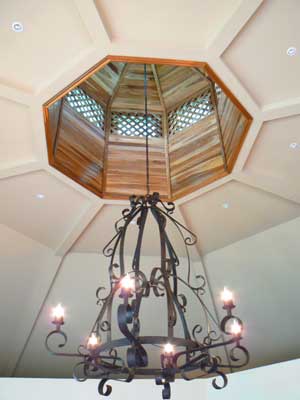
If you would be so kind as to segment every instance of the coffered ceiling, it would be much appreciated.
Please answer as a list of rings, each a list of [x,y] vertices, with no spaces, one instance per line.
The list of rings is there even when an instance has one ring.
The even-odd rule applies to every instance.
[[[290,305],[298,302],[297,284],[299,266],[297,248],[300,208],[300,147],[291,143],[300,144],[300,91],[298,75],[300,59],[299,24],[300,3],[296,0],[184,1],[153,1],[150,8],[147,1],[66,0],[46,1],[28,0],[25,5],[15,0],[0,3],[0,122],[0,258],[1,278],[0,302],[1,329],[0,342],[0,371],[1,375],[66,376],[68,368],[57,369],[57,362],[47,361],[42,342],[50,307],[59,300],[67,304],[77,340],[82,334],[82,325],[76,325],[75,310],[84,312],[80,288],[83,281],[84,294],[91,292],[91,298],[85,299],[94,305],[92,279],[84,281],[86,275],[98,273],[96,267],[101,269],[98,280],[103,279],[104,262],[97,262],[97,254],[110,237],[111,225],[128,201],[101,199],[49,166],[41,105],[108,54],[116,55],[173,58],[207,62],[253,117],[253,122],[231,174],[176,201],[178,217],[199,235],[194,269],[200,268],[207,272],[216,303],[220,287],[228,281],[232,290],[236,287],[243,317],[247,325],[247,342],[252,353],[251,367],[285,360],[299,355],[300,324],[295,321],[296,308],[288,311]],[[148,232],[144,255],[154,257],[159,255]],[[23,33],[12,32],[11,25],[14,20],[24,24]],[[287,55],[287,47],[298,46],[298,54],[292,58]],[[83,322],[90,323],[95,309],[91,306]],[[268,347],[261,346],[260,330],[268,341]],[[286,327],[290,324],[294,333],[289,335]]]

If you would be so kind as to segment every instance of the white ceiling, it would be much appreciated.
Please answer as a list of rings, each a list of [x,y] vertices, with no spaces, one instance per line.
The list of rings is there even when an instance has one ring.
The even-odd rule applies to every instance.
[[[197,258],[205,263],[215,295],[225,280],[238,289],[243,315],[249,326],[249,345],[253,354],[252,366],[294,357],[291,347],[300,335],[297,325],[293,325],[295,333],[288,334],[284,327],[291,323],[298,300],[296,287],[299,256],[296,252],[300,198],[299,175],[300,149],[289,148],[290,142],[299,142],[300,89],[298,76],[300,55],[299,24],[300,2],[296,0],[187,1],[171,2],[154,2],[149,8],[149,2],[133,0],[128,2],[80,0],[39,1],[27,0],[26,7],[17,1],[0,2],[0,140],[0,235],[1,283],[0,300],[7,308],[0,307],[7,324],[0,342],[0,367],[3,375],[39,373],[39,368],[29,367],[31,351],[40,357],[40,330],[35,323],[39,315],[47,317],[47,309],[42,306],[63,295],[62,301],[75,311],[78,304],[75,297],[68,297],[71,290],[77,291],[80,302],[80,286],[90,269],[87,259],[100,250],[111,232],[111,223],[128,202],[101,200],[48,165],[42,110],[42,104],[108,54],[115,54],[185,59],[207,61],[252,115],[254,120],[232,174],[178,201],[176,214],[199,234]],[[74,268],[72,275],[60,275],[61,260],[70,251],[81,252],[82,268]],[[145,253],[152,256],[158,255],[149,233],[146,238]],[[273,310],[272,287],[280,292],[280,314]],[[264,332],[264,337],[268,336],[268,345],[264,350],[257,336],[250,329]],[[11,23],[18,20],[24,24],[24,32],[16,33],[11,30]],[[288,57],[285,52],[289,46],[298,46],[298,56]],[[263,318],[261,308],[265,302],[268,319]],[[44,199],[36,199],[36,193],[46,194]],[[225,201],[231,206],[227,209],[221,207]],[[275,336],[273,329],[279,329]]]

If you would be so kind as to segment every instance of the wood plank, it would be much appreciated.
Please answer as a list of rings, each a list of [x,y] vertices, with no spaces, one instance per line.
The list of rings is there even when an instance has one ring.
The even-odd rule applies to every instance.
[[[59,132],[59,139],[57,142],[55,157],[55,166],[73,179],[82,184],[86,185],[98,194],[102,192],[102,178],[104,143],[104,133],[99,134],[100,128],[95,127],[93,124],[83,118],[65,102],[63,107]]]
[[[204,181],[223,171],[224,167],[221,144],[218,131],[216,116],[213,114],[193,125],[189,128],[170,136],[169,139],[169,150],[171,177],[172,192],[175,197],[184,192],[185,193],[193,191],[197,187]]]
[[[223,138],[225,151],[228,164],[228,170],[231,171],[238,153],[241,145],[245,137],[247,131],[251,122],[230,99],[223,92],[220,97],[218,108],[219,113],[220,117],[220,123],[222,131]]]
[[[142,138],[127,137],[116,135],[110,135],[108,150],[106,190],[104,194],[109,196],[117,194],[130,196],[132,194],[142,195],[146,193],[146,169],[145,146],[145,140]],[[149,156],[150,178],[150,191],[159,191],[163,196],[167,197],[169,193],[167,189],[168,185],[166,173],[166,164],[164,142],[164,138],[149,138]]]

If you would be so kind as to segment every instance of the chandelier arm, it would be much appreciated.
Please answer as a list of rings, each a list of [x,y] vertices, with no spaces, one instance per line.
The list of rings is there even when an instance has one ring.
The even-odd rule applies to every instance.
[[[129,368],[138,367],[147,367],[148,363],[148,357],[146,351],[140,342],[138,338],[134,336],[128,328],[128,323],[132,323],[133,308],[124,300],[124,304],[120,304],[117,311],[118,323],[119,328],[122,333],[129,341],[132,346],[127,349],[127,363]]]
[[[163,277],[165,287],[167,300],[168,318],[168,335],[171,339],[174,335],[174,326],[176,325],[176,321],[177,317],[175,308],[172,300],[173,296],[168,277],[168,272],[166,266],[166,244],[164,232],[166,220],[166,218],[158,213],[156,207],[151,206],[151,211],[154,217],[158,224],[159,230],[160,243],[161,253],[161,265],[162,279]]]
[[[209,316],[215,324],[218,329],[219,327],[219,326],[218,322],[207,307],[203,301],[197,293],[197,288],[194,288],[188,283],[184,280],[178,276],[177,279],[181,282],[186,286],[191,289],[192,289],[192,291],[199,301],[206,316],[206,319],[208,323],[208,319],[207,315],[209,315]]]
[[[160,212],[166,216],[168,218],[179,228],[183,229],[189,236],[186,236],[186,237],[183,235],[184,242],[189,246],[194,245],[197,241],[197,236],[191,231],[187,228],[181,223],[173,217],[171,215],[160,208],[159,207]]]
[[[168,263],[169,262],[171,266],[173,274],[172,273],[173,279],[173,290],[176,297],[177,297],[177,273],[176,268],[179,264],[179,260],[177,255],[169,239],[166,231],[164,227],[162,233],[164,237],[164,240],[166,244],[166,247],[168,251],[169,259]],[[160,219],[161,217],[159,214],[159,210],[156,206],[155,209],[155,214],[156,212],[158,216],[159,217],[155,219]]]
[[[159,208],[158,207],[159,212],[163,214],[174,224],[180,235],[185,245],[185,250],[187,258],[188,264],[188,274],[187,279],[189,283],[190,281],[190,277],[191,265],[190,256],[188,248],[188,246],[193,245],[197,242],[197,237],[189,230],[182,224],[173,217],[167,212]],[[183,230],[190,235],[188,236],[184,235],[182,230]]]
[[[132,263],[132,268],[134,271],[139,270],[140,265],[141,247],[143,239],[145,225],[147,218],[148,212],[148,208],[146,207],[142,207],[141,209],[141,213],[138,224],[139,228],[137,243]]]
[[[95,328],[96,328],[97,324],[100,324],[104,316],[109,303],[112,303],[112,301],[117,290],[119,289],[117,285],[113,286],[110,293],[104,301],[104,303],[98,315],[90,333],[94,332]]]
[[[134,206],[130,212],[124,219],[124,224],[121,230],[121,233],[119,245],[119,262],[121,275],[125,275],[125,269],[124,252],[125,240],[128,226],[135,217],[137,215],[142,212],[143,207],[141,207],[135,208]]]
[[[240,343],[239,342],[241,338],[239,337],[234,337],[232,338],[227,340],[227,341],[215,343],[211,344],[207,346],[202,346],[196,347],[190,350],[184,351],[179,352],[174,355],[174,360],[173,358],[176,367],[180,369],[185,367],[185,363],[183,366],[179,366],[178,367],[177,362],[180,356],[186,355],[187,352],[194,353],[198,352],[199,351],[202,353],[206,352],[211,349],[216,348],[222,347],[236,343]],[[191,363],[192,361],[194,359],[191,359]]]
[[[67,336],[64,332],[59,329],[55,329],[48,334],[45,340],[45,346],[48,351],[53,355],[59,356],[70,357],[86,357],[78,352],[76,353],[74,353],[60,352],[52,350],[49,344],[49,339],[55,335],[60,336],[62,336],[63,340],[63,342],[59,344],[58,345],[59,348],[61,348],[65,346],[67,342]]]

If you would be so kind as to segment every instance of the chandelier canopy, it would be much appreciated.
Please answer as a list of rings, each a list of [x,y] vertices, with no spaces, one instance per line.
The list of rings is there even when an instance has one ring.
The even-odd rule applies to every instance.
[[[243,331],[243,322],[233,314],[234,304],[232,293],[225,288],[222,294],[224,317],[219,323],[204,301],[206,283],[205,276],[197,275],[197,284],[191,282],[189,247],[195,245],[197,237],[174,217],[175,204],[170,202],[166,203],[162,202],[158,193],[149,194],[149,158],[148,135],[146,135],[146,156],[147,194],[143,196],[130,196],[130,208],[123,209],[122,216],[115,224],[115,235],[104,248],[104,255],[109,258],[109,291],[104,296],[105,288],[101,286],[96,292],[97,302],[100,309],[86,343],[79,345],[76,353],[67,353],[60,350],[67,344],[67,336],[62,329],[64,322],[64,310],[60,304],[53,311],[53,322],[55,329],[49,333],[45,341],[46,347],[52,354],[77,358],[82,360],[74,366],[73,375],[77,380],[83,381],[89,378],[100,378],[98,390],[101,395],[108,396],[113,388],[106,382],[111,379],[130,382],[137,377],[155,377],[156,384],[163,386],[162,395],[163,399],[170,399],[170,383],[180,377],[188,380],[201,377],[214,376],[212,384],[217,390],[227,385],[226,369],[242,368],[250,361],[248,351],[240,344]],[[142,331],[141,317],[143,301],[147,298],[159,298],[165,301],[166,319],[161,325],[161,335],[143,336]],[[160,264],[149,269],[142,266],[142,247],[145,228],[151,216],[157,226],[160,248]],[[186,250],[187,269],[179,273],[180,261],[167,232],[168,224],[173,226],[180,236]],[[137,240],[131,263],[127,262],[125,248],[129,225],[135,221],[138,229]],[[145,114],[144,118],[146,132],[148,132],[147,87],[147,72],[145,64],[144,72]],[[193,325],[189,324],[190,297],[197,299],[191,303],[199,316],[199,322]],[[152,367],[150,357],[149,348],[159,350],[159,362]],[[62,337],[57,349],[52,348],[51,341],[54,336]],[[225,349],[226,359],[220,356],[219,349]],[[116,319],[118,335],[112,328]],[[152,319],[159,310],[153,308]]]

